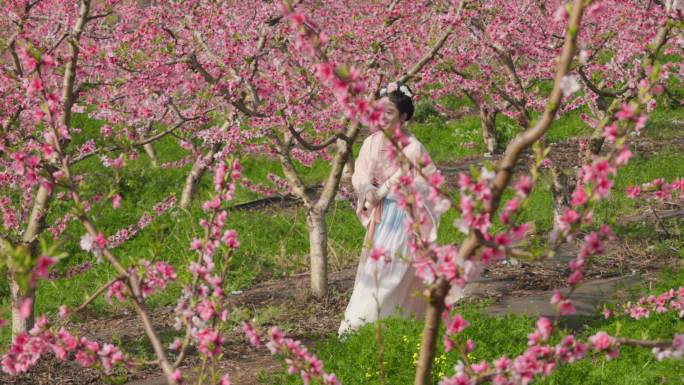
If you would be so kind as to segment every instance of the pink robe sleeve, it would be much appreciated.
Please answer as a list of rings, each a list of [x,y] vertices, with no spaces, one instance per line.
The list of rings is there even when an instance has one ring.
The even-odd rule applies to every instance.
[[[376,188],[372,182],[372,171],[373,164],[372,143],[374,136],[368,136],[363,143],[358,157],[355,162],[354,172],[352,176],[352,184],[357,195],[357,205],[356,212],[365,228],[367,227],[373,214],[373,209],[369,209],[365,208],[365,197],[367,192]]]

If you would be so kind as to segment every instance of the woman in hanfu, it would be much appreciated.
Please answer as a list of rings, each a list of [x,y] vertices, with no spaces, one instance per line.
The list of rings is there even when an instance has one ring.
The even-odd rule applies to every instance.
[[[424,312],[427,304],[420,294],[424,289],[422,281],[417,275],[409,253],[409,235],[406,222],[408,215],[399,205],[392,187],[399,182],[402,172],[399,162],[393,162],[388,155],[392,144],[381,129],[364,140],[355,164],[352,182],[357,198],[356,212],[366,230],[352,295],[338,332],[340,336],[363,325],[392,315],[407,316],[421,316]],[[383,130],[390,130],[398,127],[408,139],[408,144],[401,150],[414,166],[422,163],[429,156],[425,148],[415,137],[406,131],[406,122],[411,119],[414,109],[411,90],[403,83],[392,83],[378,93],[378,102],[383,104]],[[434,242],[440,214],[428,204],[429,184],[416,170],[410,169],[414,176],[414,187],[418,193],[422,208],[427,214],[420,226],[421,237]],[[421,170],[428,177],[437,170],[431,162]]]

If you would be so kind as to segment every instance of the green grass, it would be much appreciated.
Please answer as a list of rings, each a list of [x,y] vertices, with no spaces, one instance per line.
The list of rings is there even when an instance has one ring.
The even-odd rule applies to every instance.
[[[245,289],[264,279],[277,277],[307,270],[308,237],[303,208],[289,208],[284,210],[242,211],[231,210],[228,226],[238,231],[242,246],[232,259],[227,291]],[[143,213],[151,210],[153,205],[174,194],[179,198],[184,181],[190,166],[155,170],[142,150],[137,160],[129,160],[118,180],[113,170],[104,168],[97,156],[77,164],[73,172],[87,176],[81,190],[88,200],[97,194],[120,193],[124,198],[121,209],[114,210],[109,202],[95,203],[90,213],[101,231],[108,235],[137,222]],[[201,202],[211,195],[211,175],[205,175],[200,184],[198,197],[187,213],[173,208],[114,252],[128,265],[141,258],[166,261],[176,266],[182,279],[187,277],[183,267],[194,257],[188,247],[191,240],[200,234],[198,220],[202,217]],[[484,152],[479,119],[470,115],[449,123],[430,111],[428,106],[420,106],[410,129],[426,147],[437,163],[452,162],[463,157],[478,155]],[[645,182],[661,175],[669,180],[684,174],[684,155],[672,148],[651,157],[639,156],[620,173],[615,197],[599,206],[596,213],[599,218],[609,220],[635,204],[624,197],[624,188],[631,184]],[[114,277],[113,270],[105,264],[96,264],[92,269],[74,279],[61,279],[40,282],[38,290],[37,312],[54,313],[61,302],[74,307],[98,287]],[[329,258],[334,267],[352,266],[356,263],[364,232],[348,202],[334,203],[328,212]],[[667,110],[658,109],[644,130],[644,135],[661,139],[675,138],[682,129],[678,122],[684,118],[683,109]],[[548,188],[542,186],[534,191],[523,215],[524,221],[534,221],[538,230],[548,230],[551,225],[550,212],[551,200]],[[61,248],[70,255],[53,269],[59,271],[93,259],[80,249],[78,242],[84,231],[79,223],[73,221],[68,224]],[[270,173],[283,177],[278,161],[261,155],[241,159],[246,178],[255,183],[273,186],[266,176]],[[588,133],[578,116],[579,112],[573,112],[556,121],[548,136],[551,142]],[[154,144],[160,163],[177,161],[188,156],[189,152],[180,148],[174,138],[168,137]],[[296,165],[307,185],[319,184],[330,169],[328,164],[318,158],[311,167]],[[459,243],[464,237],[451,226],[457,214],[452,209],[442,219],[438,239],[443,243]],[[77,114],[74,123],[86,133],[75,138],[94,137],[98,145],[105,144],[98,133],[102,123]],[[168,291],[150,299],[152,307],[174,303],[180,289],[178,285],[172,285]],[[124,305],[116,303],[110,304],[102,298],[93,303],[93,314],[107,314],[119,312]],[[0,319],[8,316],[8,291],[4,272],[0,272]],[[507,118],[499,117],[500,135],[505,141],[517,132],[514,122]],[[67,213],[68,205],[55,200],[48,216],[48,224]],[[236,203],[258,199],[258,194],[239,186],[235,198]],[[652,239],[656,235],[646,226],[641,230],[633,228],[620,230],[636,237],[646,235]],[[469,105],[466,100],[446,97],[444,104],[453,109]],[[5,328],[0,336],[0,345],[6,345],[9,331]],[[82,144],[82,139],[73,143],[74,147]]]
[[[485,148],[481,133],[479,118],[475,116],[467,116],[457,121],[449,122],[413,123],[409,126],[409,130],[425,145],[435,163],[443,163],[464,157],[482,154],[485,150]]]
[[[648,349],[623,347],[619,358],[609,362],[601,355],[591,353],[583,360],[577,363],[560,367],[552,376],[536,383],[550,385],[568,385],[573,384],[606,385],[613,384],[648,385],[657,383],[678,384],[684,380],[681,361],[668,360],[658,363]],[[527,316],[513,315],[502,317],[490,317],[485,314],[481,306],[465,303],[458,310],[471,324],[458,338],[461,343],[470,338],[477,343],[475,349],[468,357],[471,362],[491,361],[504,355],[512,358],[524,352],[527,342],[527,334],[534,330],[534,319]],[[378,383],[379,373],[378,347],[375,337],[375,324],[368,324],[341,341],[335,335],[321,341],[315,347],[316,354],[324,362],[326,371],[335,373],[344,385]],[[389,318],[382,322],[382,344],[384,348],[386,384],[411,384],[414,378],[422,331],[422,320]],[[640,339],[671,339],[674,333],[684,333],[684,323],[675,313],[654,315],[647,319],[635,320],[620,316],[606,320],[601,317],[593,318],[577,336],[584,340],[599,331],[605,331],[615,336]],[[433,371],[433,381],[453,374],[453,367],[460,358],[456,351],[444,353],[441,336]],[[669,270],[662,273],[657,285],[652,290],[657,293],[684,285],[684,271]],[[265,384],[302,384],[298,377],[279,373],[272,375],[262,374],[261,381]],[[642,287],[634,293],[634,299],[648,290]],[[568,334],[569,330],[560,330],[554,341],[558,341],[562,335]]]
[[[558,142],[576,137],[584,137],[588,136],[592,133],[593,129],[587,125],[580,119],[580,115],[587,112],[587,108],[580,108],[564,114],[554,121],[546,137],[549,142]]]
[[[252,286],[255,280],[278,277],[307,269],[308,263],[308,236],[303,208],[294,208],[285,210],[247,211],[231,210],[228,227],[237,229],[242,246],[233,257],[226,290],[239,290]],[[87,176],[81,187],[84,197],[89,200],[97,194],[107,195],[116,191],[124,197],[121,208],[114,210],[109,202],[95,203],[89,213],[101,232],[109,236],[121,229],[137,223],[144,212],[151,212],[155,204],[172,195],[179,198],[189,167],[153,169],[146,155],[142,152],[137,160],[128,160],[117,181],[114,171],[103,167],[98,157],[89,158],[76,166],[73,172]],[[190,241],[202,233],[197,221],[205,216],[200,207],[202,202],[210,196],[212,183],[211,175],[205,175],[200,183],[199,195],[187,213],[172,207],[129,241],[114,250],[126,266],[140,259],[167,261],[175,266],[181,281],[188,276],[184,268],[196,255],[189,250]],[[113,269],[103,262],[73,279],[58,279],[39,282],[36,312],[54,314],[61,303],[74,307],[100,286],[115,277]],[[348,202],[339,201],[331,205],[327,219],[330,236],[329,245],[329,259],[333,268],[351,265],[355,250],[362,244],[363,230]],[[80,249],[79,240],[84,231],[80,222],[70,221],[63,236],[62,250],[69,255],[52,269],[59,272],[84,262],[93,260],[92,256]],[[244,174],[250,181],[274,187],[267,177],[270,172],[283,177],[278,161],[262,158],[243,158]],[[160,163],[180,160],[189,154],[169,137],[154,144]],[[312,185],[321,181],[330,167],[319,159],[309,168],[297,165],[304,175],[304,182]],[[149,299],[149,304],[153,307],[175,303],[180,291],[179,285],[171,285],[168,290]],[[120,311],[125,306],[115,301],[110,305],[103,297],[91,304],[93,314],[106,315]],[[8,319],[9,299],[5,273],[0,278],[0,318]],[[103,122],[77,117],[76,122],[86,135],[96,137]],[[54,201],[48,216],[48,224],[65,215],[69,205],[60,201]],[[234,202],[239,203],[259,198],[258,194],[238,185]],[[8,328],[2,328],[0,344],[5,345],[9,340]],[[75,142],[73,146],[78,147],[81,143]]]
[[[649,121],[643,130],[643,134],[649,137],[656,139],[669,140],[667,139],[681,138],[684,131],[684,108],[679,108],[677,109],[656,109],[649,117]]]

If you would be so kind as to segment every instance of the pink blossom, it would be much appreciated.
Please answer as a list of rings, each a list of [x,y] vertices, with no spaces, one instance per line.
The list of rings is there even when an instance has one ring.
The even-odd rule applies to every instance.
[[[124,155],[122,154],[111,162],[112,166],[112,167],[116,169],[120,169],[123,167],[124,159]]]
[[[94,241],[100,249],[104,249],[107,245],[107,240],[104,235],[103,233],[99,233],[95,238]]]
[[[439,170],[430,175],[429,179],[429,183],[433,186],[439,188],[443,183],[444,179],[440,171]]]
[[[559,304],[560,314],[563,315],[571,315],[576,313],[576,309],[572,303],[569,299],[563,299]]]
[[[478,374],[486,372],[489,368],[489,366],[487,362],[485,361],[480,361],[482,362],[476,364],[472,364],[471,367],[474,373]]]
[[[447,321],[446,330],[447,335],[452,335],[457,334],[463,331],[469,326],[469,322],[460,315],[457,315]]]
[[[169,349],[173,350],[174,351],[179,351],[181,348],[183,343],[181,339],[179,338],[175,338],[173,342],[169,345]]]
[[[388,259],[388,251],[381,247],[374,247],[369,256],[371,260],[375,262],[379,262],[381,259],[384,261]]]
[[[460,187],[461,191],[463,191],[471,187],[472,181],[470,175],[463,173],[459,173],[458,178],[458,183]]]
[[[604,127],[603,136],[610,142],[614,142],[616,139],[618,135],[618,128],[615,122],[611,124]]]
[[[645,307],[636,306],[638,307],[634,307],[629,310],[629,313],[632,318],[637,320],[643,318],[648,318],[650,313],[648,309]]]
[[[511,364],[511,360],[508,358],[504,356],[494,361],[494,366],[496,370],[500,373],[505,371],[509,368]]]
[[[54,68],[57,64],[53,56],[49,54],[42,54],[41,57],[41,63],[44,68],[49,69]]]
[[[626,147],[624,147],[620,152],[615,159],[615,163],[619,166],[627,165],[628,161],[635,155]]]
[[[614,115],[620,120],[627,120],[632,118],[634,114],[634,112],[632,108],[629,104],[623,103],[620,110]]]
[[[587,15],[590,17],[595,17],[606,10],[607,9],[606,5],[601,2],[597,2],[590,5],[587,10]]]
[[[60,305],[58,314],[60,319],[64,319],[68,317],[70,313],[70,311],[66,305]]]
[[[570,225],[574,224],[575,223],[580,219],[579,215],[575,210],[571,209],[566,209],[564,213],[561,217],[560,220],[564,225],[562,229],[563,230],[568,229]]]
[[[316,75],[321,81],[326,82],[331,82],[335,76],[335,69],[334,65],[328,62],[329,63],[321,63],[316,66]]]
[[[197,307],[197,311],[201,319],[206,322],[216,315],[215,309],[211,301],[205,298]]]
[[[178,369],[174,371],[171,376],[171,380],[175,383],[180,384],[183,382],[183,377],[182,372]]]
[[[640,197],[641,191],[641,187],[639,186],[632,186],[627,188],[627,196],[632,199],[636,199]]]
[[[193,250],[200,250],[202,247],[202,240],[197,238],[196,238],[191,242],[190,249]]]
[[[243,325],[243,330],[245,334],[248,338],[250,342],[251,345],[255,347],[259,347],[261,343],[261,341],[260,337],[256,331],[250,323],[244,322]]]
[[[614,343],[614,339],[605,332],[601,331],[594,335],[590,336],[588,340],[592,343],[593,348],[597,351],[601,351],[609,349]]]
[[[120,208],[121,204],[122,198],[119,194],[115,194],[112,198],[112,206],[115,210],[116,209]]]
[[[197,337],[199,341],[199,345],[198,349],[201,353],[210,357],[215,357],[219,355],[221,350],[223,339],[217,331],[207,328],[199,332]]]
[[[100,130],[101,134],[105,139],[109,137],[111,135],[112,131],[112,127],[106,124],[102,126]]]
[[[22,299],[19,306],[19,317],[23,320],[24,320],[28,319],[33,310],[33,299],[29,297],[25,297],[27,298]]]
[[[50,266],[56,263],[55,259],[45,255],[41,255],[38,259],[36,264],[35,271],[36,275],[41,278],[48,278],[48,270]]]
[[[635,126],[635,130],[638,132],[645,126],[648,120],[648,116],[646,115],[640,115],[637,119],[636,125]]]
[[[223,235],[222,240],[226,246],[232,249],[238,248],[240,246],[240,242],[239,242],[237,233],[235,230],[231,229],[232,230],[226,230]]]
[[[123,301],[127,298],[126,297],[125,293],[126,289],[123,283],[119,280],[118,280],[113,283],[113,284],[109,286],[107,293],[107,299],[111,302],[112,297],[116,297],[119,301]]]
[[[467,352],[471,352],[474,351],[475,347],[475,343],[472,339],[468,339],[466,342],[466,350]]]
[[[508,233],[501,233],[496,235],[494,239],[497,244],[501,246],[506,247],[510,246],[512,243],[512,241]]]
[[[43,84],[40,78],[35,78],[28,82],[27,92],[29,96],[33,96],[37,93],[41,92],[43,89]]]
[[[603,315],[605,319],[607,319],[611,317],[612,313],[607,307],[604,307],[603,311]]]
[[[579,206],[583,205],[588,201],[588,197],[585,191],[583,186],[579,185],[575,188],[575,189],[572,194],[572,198],[571,203],[574,206]]]
[[[450,378],[446,378],[441,381],[440,380],[440,385],[472,385],[473,383],[469,377],[465,374],[457,374]]]
[[[519,196],[526,197],[531,192],[533,185],[532,178],[528,175],[521,175],[515,187],[515,188]]]
[[[553,330],[553,325],[551,321],[547,318],[545,317],[541,317],[537,320],[536,327],[537,325],[537,329],[541,334],[543,339],[546,340],[550,337]]]
[[[564,4],[560,4],[554,13],[553,17],[554,21],[559,22],[561,22],[567,20],[569,16],[568,12]]]
[[[569,277],[567,281],[568,285],[570,286],[574,286],[578,284],[583,278],[582,272],[580,271],[574,271]]]

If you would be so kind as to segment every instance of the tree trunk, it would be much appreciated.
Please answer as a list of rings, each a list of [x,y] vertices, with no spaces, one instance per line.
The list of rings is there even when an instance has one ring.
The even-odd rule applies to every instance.
[[[11,296],[12,326],[12,331],[13,335],[30,330],[33,325],[34,317],[33,315],[35,303],[35,288],[29,288],[27,292],[23,294],[14,276],[14,272],[8,269],[8,280]],[[30,258],[37,258],[37,253],[38,237],[45,227],[45,222],[46,212],[52,195],[50,190],[41,185],[35,195],[33,205],[26,230],[23,236],[22,241],[29,251]],[[29,317],[26,319],[19,318],[19,310],[23,299],[30,298],[31,302]]]
[[[497,150],[496,131],[495,133],[497,110],[492,110],[486,106],[482,106],[479,110],[479,115],[480,115],[483,138],[487,151],[490,155],[498,152]]]
[[[180,207],[182,209],[187,209],[189,206],[196,192],[197,186],[202,176],[208,165],[212,164],[214,155],[219,151],[220,145],[216,143],[205,156],[200,156],[193,165],[190,172],[187,177],[181,196]]]
[[[552,166],[550,171],[552,179],[551,187],[553,214],[553,229],[550,235],[550,241],[555,242],[560,232],[561,218],[565,210],[570,207],[571,196],[575,186],[575,178],[567,172],[555,166]]]
[[[33,327],[34,319],[35,288],[29,287],[27,292],[24,293],[15,279],[12,272],[8,270],[8,278],[11,297],[11,307],[12,329],[12,336],[15,336],[23,332],[28,332]],[[22,319],[20,316],[20,308],[22,301],[27,298],[31,299],[30,313],[26,319]]]
[[[149,158],[153,168],[158,168],[159,165],[154,147],[152,143],[143,144],[143,148]],[[148,137],[152,130],[152,122],[150,121],[146,126],[143,132],[143,137],[146,138]]]
[[[344,167],[342,176],[341,181],[342,184],[351,184],[351,180],[354,170],[354,161],[353,157],[349,156],[346,162]]]
[[[307,214],[307,224],[309,232],[310,254],[311,284],[312,292],[314,296],[319,298],[324,297],[327,293],[327,288],[328,284],[327,273],[328,266],[327,259],[328,254],[327,242],[328,240],[327,227],[325,220],[325,213],[312,209]]]
[[[441,279],[437,281],[436,285],[430,292],[429,303],[426,312],[425,323],[423,331],[420,356],[416,371],[415,385],[426,385],[432,383],[431,375],[434,356],[436,350],[442,313],[445,310],[444,301],[449,289],[449,285],[445,280]]]
[[[144,149],[149,158],[153,168],[158,168],[159,164],[157,159],[156,154],[154,147],[152,143],[148,143],[144,145],[143,146],[143,150]]]

